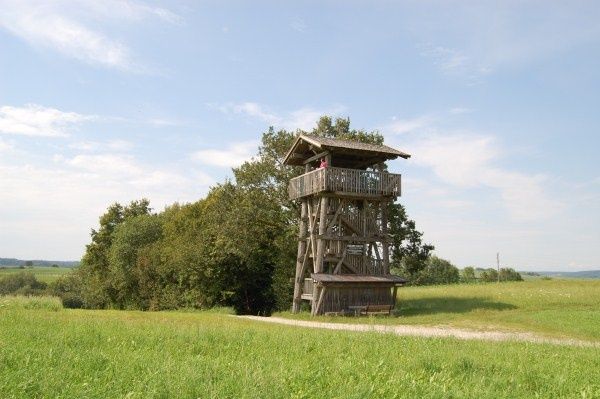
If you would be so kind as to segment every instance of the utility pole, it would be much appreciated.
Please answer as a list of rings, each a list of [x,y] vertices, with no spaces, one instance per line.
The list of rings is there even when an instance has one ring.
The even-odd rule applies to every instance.
[[[499,252],[497,252],[497,281],[499,284],[500,280],[500,265],[499,256]]]

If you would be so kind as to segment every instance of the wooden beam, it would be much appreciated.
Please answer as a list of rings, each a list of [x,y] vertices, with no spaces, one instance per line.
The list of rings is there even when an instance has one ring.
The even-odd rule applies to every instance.
[[[380,202],[381,212],[381,227],[382,233],[384,237],[388,238],[388,230],[387,226],[388,222],[388,202]],[[384,274],[389,274],[390,270],[389,255],[389,244],[388,240],[384,240],[386,241],[382,241],[382,252],[383,262]]]
[[[345,200],[340,199],[338,207],[335,213],[332,218],[329,222],[327,228],[327,234],[331,233],[331,230],[336,223],[336,220],[340,214],[345,204]]]
[[[317,213],[319,212],[321,203],[319,202],[315,213],[313,218],[312,209],[312,199],[308,199],[308,204],[309,228],[309,232],[311,243],[311,247],[313,258],[313,270],[316,274],[316,252],[315,254],[316,247],[315,238],[316,240],[315,233],[315,222]]]
[[[299,275],[301,276],[304,274],[300,271],[303,268],[306,261],[307,249],[307,245],[306,241],[302,240],[298,244],[297,258],[296,273],[296,281],[294,285],[294,291],[292,307],[292,312],[295,313],[299,312],[301,303],[302,287],[302,283],[299,279]],[[307,227],[306,219],[307,209],[307,200],[303,200],[301,207],[301,217],[299,229],[299,237],[303,237],[306,233]],[[304,254],[304,259],[300,264],[300,257]]]
[[[326,291],[326,287],[324,285],[320,290],[320,292],[318,300],[316,304],[316,307],[314,311],[314,314],[317,315],[320,313],[320,310],[324,296],[324,295]]]
[[[345,247],[340,259],[336,265],[335,270],[334,268],[333,274],[339,274],[340,270],[341,272],[341,267],[344,262],[345,257],[347,252],[347,246]]]
[[[322,158],[327,156],[329,153],[329,151],[324,151],[314,155],[307,159],[303,161],[303,164],[306,165],[311,163]]]
[[[356,234],[358,235],[363,234],[343,215],[340,215],[339,217],[340,221]]]
[[[322,235],[318,234],[316,237],[317,239],[337,241],[344,241],[364,243],[375,242],[382,242],[390,239],[378,236],[363,237],[355,236],[348,236]]]
[[[318,238],[317,245],[316,261],[314,261],[316,273],[321,273],[323,270],[323,259],[325,244],[325,236],[327,225],[327,216],[328,204],[329,198],[325,197],[321,197],[320,200],[319,225],[319,234]]]

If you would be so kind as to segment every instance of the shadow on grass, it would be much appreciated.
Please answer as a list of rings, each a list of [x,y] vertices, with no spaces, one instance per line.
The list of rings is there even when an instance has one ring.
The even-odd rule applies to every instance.
[[[485,310],[507,310],[516,309],[517,306],[501,302],[497,302],[491,301],[485,298],[480,298],[476,297],[472,298],[433,297],[429,298],[403,300],[399,299],[397,306],[399,312],[399,316],[410,316],[425,315],[439,313],[465,313],[480,309]]]

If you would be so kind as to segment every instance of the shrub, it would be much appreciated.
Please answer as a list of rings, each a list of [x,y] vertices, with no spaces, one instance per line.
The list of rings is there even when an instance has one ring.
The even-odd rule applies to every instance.
[[[426,262],[425,268],[421,273],[415,283],[415,285],[451,284],[458,283],[460,278],[458,268],[446,260],[432,255]]]
[[[462,270],[461,277],[461,281],[463,282],[470,283],[476,281],[475,271],[474,267],[466,267]]]
[[[44,294],[47,287],[46,283],[37,280],[33,273],[27,272],[20,272],[0,279],[0,295],[9,295],[13,294],[18,295],[40,295]]]
[[[81,279],[74,273],[62,277],[51,283],[48,289],[49,293],[57,297],[62,301],[62,305],[66,308],[82,308],[86,307],[81,293],[82,289]]]

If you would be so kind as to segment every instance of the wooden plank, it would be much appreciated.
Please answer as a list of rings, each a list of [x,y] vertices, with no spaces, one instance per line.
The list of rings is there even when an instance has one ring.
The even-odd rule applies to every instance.
[[[319,225],[319,234],[317,242],[317,247],[316,260],[314,260],[315,268],[317,274],[323,271],[323,259],[325,242],[323,238],[326,232],[327,224],[327,211],[329,198],[325,197],[321,197],[320,200]]]
[[[306,241],[302,240],[298,242],[296,272],[296,281],[294,285],[294,290],[292,308],[292,312],[295,313],[299,312],[301,303],[301,298],[300,298],[302,291],[301,282],[299,279],[303,274],[302,270],[306,261],[307,249],[307,245]],[[307,227],[305,222],[307,210],[307,201],[303,199],[301,207],[301,218],[299,228],[299,237],[305,236]],[[304,254],[304,258],[301,264],[300,259]]]
[[[343,263],[346,256],[347,250],[347,245],[344,249],[344,250],[340,259],[336,265],[335,270],[334,268],[333,274],[339,274],[340,270],[341,272],[341,267]]]
[[[304,166],[305,165],[309,164],[326,156],[329,154],[329,151],[324,151],[314,155],[307,159],[303,161]]]
[[[324,296],[324,295],[326,291],[326,287],[324,286],[323,286],[320,291],[319,297],[317,302],[316,307],[314,311],[315,315],[318,315],[320,312],[320,310]]]
[[[386,238],[379,236],[362,237],[358,236],[346,236],[324,235],[320,235],[320,234],[315,237],[318,239],[337,241],[361,242],[367,243],[374,242],[382,242],[386,240]]]

